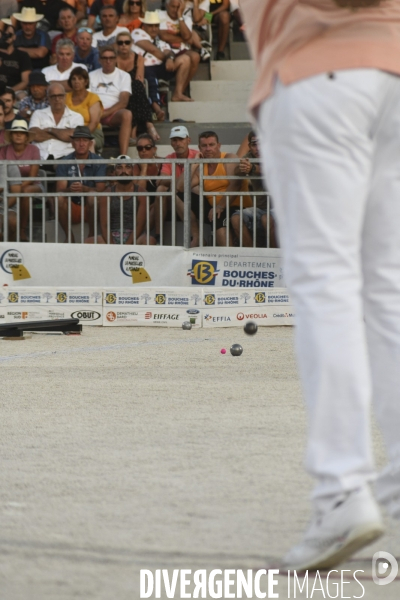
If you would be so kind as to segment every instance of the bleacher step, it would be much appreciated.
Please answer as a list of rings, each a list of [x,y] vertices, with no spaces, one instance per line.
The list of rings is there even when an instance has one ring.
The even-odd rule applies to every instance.
[[[243,81],[254,81],[256,74],[254,61],[248,60],[231,60],[229,61],[212,61],[210,66],[211,68],[211,79],[214,80]]]
[[[215,80],[211,81],[193,81],[191,84],[191,96],[196,101],[210,101],[229,102],[229,107],[232,97],[238,102],[246,102],[250,95],[253,84],[251,81],[224,81]]]
[[[193,102],[171,102],[169,105],[169,111],[170,121],[174,121],[174,119],[182,119],[186,121],[218,123],[249,121],[249,116],[247,110],[247,101],[195,101]]]

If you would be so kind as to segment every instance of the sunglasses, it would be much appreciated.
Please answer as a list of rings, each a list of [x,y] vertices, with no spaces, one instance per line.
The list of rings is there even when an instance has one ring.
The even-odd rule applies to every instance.
[[[148,144],[141,146],[137,146],[137,151],[140,152],[145,150],[148,151],[153,148],[154,148],[154,145],[150,144]]]
[[[78,29],[77,33],[81,33],[86,32],[92,34],[93,34],[93,30],[90,28],[86,27],[82,27]]]
[[[130,46],[132,44],[132,40],[121,40],[117,41],[117,43],[119,46],[126,45]]]

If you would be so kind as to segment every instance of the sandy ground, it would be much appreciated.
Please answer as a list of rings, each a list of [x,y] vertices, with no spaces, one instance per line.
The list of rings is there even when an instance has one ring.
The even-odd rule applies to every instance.
[[[297,540],[309,518],[308,494],[312,485],[302,466],[306,430],[304,410],[292,347],[292,328],[264,328],[252,339],[236,328],[190,331],[142,328],[85,328],[82,336],[36,336],[21,342],[0,341],[1,395],[0,432],[2,463],[0,493],[0,600],[136,600],[139,596],[139,569],[217,569],[255,569],[276,566],[283,553]],[[399,526],[388,519],[388,535],[345,565],[348,583],[338,597],[397,600],[400,595],[400,582],[378,587],[371,580],[371,555],[381,549],[400,557]],[[245,349],[241,357],[222,356],[219,349],[239,341]],[[281,598],[288,598],[287,577],[279,576],[276,590]],[[384,454],[378,432],[373,432],[378,464],[383,464]],[[357,568],[365,572],[359,575],[366,592],[351,577]],[[307,596],[315,598],[329,597],[325,590]],[[308,595],[297,592],[298,599]]]

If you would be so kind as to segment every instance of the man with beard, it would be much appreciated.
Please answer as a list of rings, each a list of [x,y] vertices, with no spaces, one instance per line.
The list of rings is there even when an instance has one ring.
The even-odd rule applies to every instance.
[[[16,115],[16,110],[15,112],[14,107],[16,100],[16,94],[12,88],[6,87],[3,93],[0,92],[0,98],[4,103],[4,125],[5,129],[11,128],[11,124],[14,119]],[[0,84],[3,86],[5,84]]]
[[[0,82],[11,88],[16,92],[25,90],[27,88],[29,75],[32,70],[32,65],[31,60],[27,53],[15,48],[14,44],[16,37],[13,25],[6,25],[5,30],[0,33]]]

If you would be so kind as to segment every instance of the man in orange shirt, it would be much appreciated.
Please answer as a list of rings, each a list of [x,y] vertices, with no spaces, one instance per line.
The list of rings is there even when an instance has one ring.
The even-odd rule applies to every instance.
[[[389,463],[377,480],[376,497],[394,517],[400,517],[400,371],[397,360],[400,353],[400,201],[399,155],[400,147],[400,3],[396,0],[266,0],[240,0],[247,34],[257,66],[257,80],[250,104],[258,123],[263,170],[273,197],[283,252],[286,283],[292,294],[296,317],[296,348],[309,419],[306,467],[316,482],[313,498],[314,517],[301,542],[288,553],[284,562],[289,569],[329,569],[384,533],[380,510],[369,486],[375,475],[370,436],[369,404],[372,397],[388,451]]]

